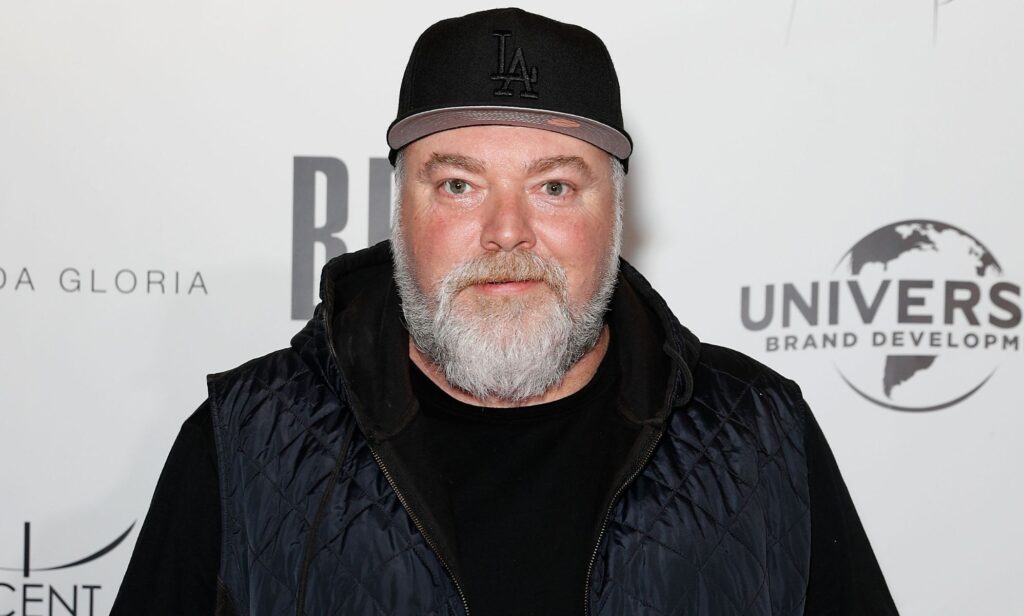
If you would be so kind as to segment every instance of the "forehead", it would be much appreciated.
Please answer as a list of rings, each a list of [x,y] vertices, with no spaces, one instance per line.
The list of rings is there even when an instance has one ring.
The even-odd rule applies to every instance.
[[[562,134],[540,129],[512,126],[473,126],[444,131],[427,136],[406,146],[403,161],[415,172],[426,166],[437,166],[438,162],[447,162],[460,167],[479,167],[470,170],[481,173],[495,171],[516,172],[535,170],[537,161],[565,161],[568,166],[578,166],[581,161],[591,172],[600,174],[607,171],[608,154],[587,142]]]

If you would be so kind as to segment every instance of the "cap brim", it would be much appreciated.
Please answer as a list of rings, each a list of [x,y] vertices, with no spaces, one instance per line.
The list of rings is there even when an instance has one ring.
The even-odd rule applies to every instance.
[[[496,125],[518,126],[541,129],[568,135],[586,141],[623,161],[630,156],[632,144],[625,134],[607,125],[582,117],[565,113],[517,107],[495,106],[465,106],[444,108],[421,112],[396,121],[389,129],[387,139],[390,148],[397,150],[420,138],[442,131],[469,126]]]

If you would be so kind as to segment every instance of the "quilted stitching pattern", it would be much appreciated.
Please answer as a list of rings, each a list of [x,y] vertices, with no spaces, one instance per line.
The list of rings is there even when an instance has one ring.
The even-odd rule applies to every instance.
[[[240,613],[292,614],[304,549],[320,494],[333,469],[341,435],[353,420],[342,399],[302,359],[318,352],[317,338],[324,333],[316,318],[289,348],[248,363],[210,383],[222,476],[222,507],[226,518],[221,573]],[[374,461],[365,441],[360,438],[349,453],[318,536],[307,589],[308,605],[318,605],[317,613],[380,615],[403,613],[446,616],[461,612],[461,601],[440,565],[412,523]]]
[[[809,565],[810,529],[803,432],[806,408],[795,385],[749,359],[728,350],[704,345],[693,373],[693,396],[684,395],[690,375],[684,366],[676,378],[676,407],[650,460],[616,504],[599,550],[587,595],[592,613],[604,615],[801,615]],[[322,492],[335,467],[341,440],[354,421],[329,353],[320,307],[305,329],[293,339],[292,346],[210,379],[210,392],[218,447],[224,521],[221,574],[240,614],[292,614],[308,535]],[[453,583],[412,523],[357,430],[317,535],[306,591],[310,613],[325,614],[456,616],[464,613]],[[676,357],[691,339],[642,277],[624,263],[624,273],[641,294],[671,322],[666,350]]]
[[[698,386],[691,403],[674,413],[662,440],[647,466],[617,504],[596,565],[590,595],[593,614],[701,615],[761,615],[802,614],[809,563],[809,506],[803,443],[804,415],[795,387],[752,361],[741,369],[758,371],[742,377],[715,364],[738,361],[723,350],[707,346],[694,376]]]
[[[590,600],[594,614],[802,614],[809,555],[809,511],[804,469],[802,404],[791,386],[766,370],[744,379],[705,360],[694,373],[699,386],[688,406],[676,411],[650,461],[616,506],[595,568]],[[282,351],[254,365],[242,366],[219,407],[249,408],[245,415],[233,418],[240,436],[234,446],[235,490],[225,494],[227,522],[225,565],[240,613],[251,613],[253,606],[269,607],[268,613],[291,613],[305,539],[319,492],[330,471],[344,422],[352,421],[341,400],[299,361],[300,352]],[[446,615],[462,609],[449,579],[399,503],[363,440],[359,438],[342,470],[311,567],[310,605],[331,606],[329,613]],[[307,479],[292,476],[299,460],[317,470]],[[265,415],[273,422],[252,434],[245,429]],[[224,414],[218,411],[218,427],[223,428]]]

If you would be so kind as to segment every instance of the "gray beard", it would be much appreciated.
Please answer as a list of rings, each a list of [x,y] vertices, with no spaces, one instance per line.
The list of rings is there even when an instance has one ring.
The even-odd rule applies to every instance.
[[[564,269],[556,263],[528,252],[517,251],[485,255],[460,264],[443,278],[432,295],[427,295],[417,283],[399,223],[395,223],[392,238],[396,282],[407,327],[413,342],[421,353],[442,372],[447,383],[479,399],[517,403],[539,396],[562,381],[569,369],[598,342],[604,323],[604,317],[617,281],[621,225],[617,225],[608,259],[598,288],[591,298],[579,306],[571,306]],[[480,281],[541,280],[548,288],[541,298],[500,297],[458,296],[461,291]]]

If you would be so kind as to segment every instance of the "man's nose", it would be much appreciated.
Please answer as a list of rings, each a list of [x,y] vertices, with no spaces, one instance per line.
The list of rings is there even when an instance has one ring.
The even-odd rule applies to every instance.
[[[501,188],[490,193],[482,209],[483,221],[481,233],[481,246],[487,250],[494,251],[511,251],[517,249],[532,249],[536,240],[533,227],[532,212],[526,195],[514,189]]]

